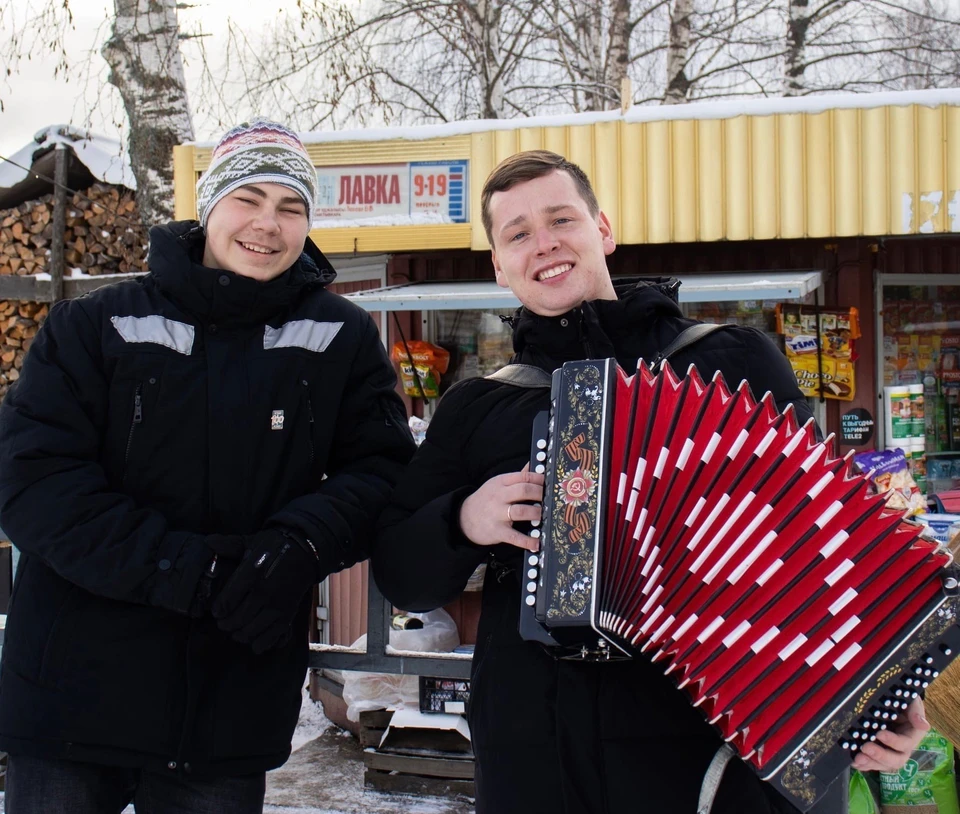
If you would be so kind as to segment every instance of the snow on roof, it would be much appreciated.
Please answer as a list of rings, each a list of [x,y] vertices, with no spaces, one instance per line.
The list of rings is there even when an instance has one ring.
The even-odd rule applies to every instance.
[[[125,156],[120,142],[109,138],[93,134],[70,125],[52,125],[37,132],[32,143],[27,145],[0,163],[0,189],[12,187],[27,178],[29,173],[10,162],[29,168],[33,165],[36,155],[49,149],[57,143],[66,143],[95,178],[106,183],[125,186],[130,189],[136,189],[136,182],[131,168]]]
[[[960,105],[960,89],[936,89],[917,91],[895,91],[859,94],[854,93],[813,95],[794,97],[743,98],[719,101],[692,102],[678,105],[641,105],[632,107],[624,113],[619,110],[588,113],[576,113],[509,119],[467,120],[440,124],[332,131],[315,131],[300,134],[305,144],[350,141],[421,140],[456,136],[489,131],[539,127],[582,125],[613,121],[638,122],[731,118],[743,115],[759,116],[795,113],[817,113],[833,109],[853,109],[916,105],[931,107],[946,105]],[[212,148],[216,142],[194,142],[195,146]]]

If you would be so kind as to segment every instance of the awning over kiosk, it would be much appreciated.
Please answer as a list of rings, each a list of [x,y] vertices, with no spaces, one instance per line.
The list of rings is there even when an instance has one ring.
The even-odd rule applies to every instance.
[[[493,281],[448,281],[412,283],[356,292],[346,295],[347,299],[370,311],[414,311],[517,308],[520,303],[509,289],[501,288]],[[736,272],[722,274],[680,275],[679,302],[759,300],[797,300],[815,291],[822,283],[822,272],[817,270],[796,271]]]

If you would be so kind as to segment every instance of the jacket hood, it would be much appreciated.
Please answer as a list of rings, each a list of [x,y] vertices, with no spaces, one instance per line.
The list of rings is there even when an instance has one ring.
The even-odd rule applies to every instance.
[[[335,279],[336,271],[308,236],[303,252],[291,268],[272,280],[262,282],[230,271],[205,267],[202,263],[205,240],[204,231],[197,221],[180,221],[154,227],[150,231],[149,266],[152,278],[162,291],[186,311],[202,321],[230,324],[252,324],[262,322],[291,306],[309,290],[324,287]]]

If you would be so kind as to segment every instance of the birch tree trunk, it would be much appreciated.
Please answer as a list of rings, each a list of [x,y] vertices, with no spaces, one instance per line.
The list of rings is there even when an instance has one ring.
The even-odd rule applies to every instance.
[[[463,2],[458,4],[460,14],[469,37],[472,41],[478,65],[483,97],[481,117],[487,119],[504,118],[504,108],[503,59],[500,42],[500,31],[502,8],[501,0],[476,0],[472,2]]]
[[[609,82],[613,89],[618,89],[622,92],[625,87],[624,81],[627,77],[630,63],[630,42],[631,29],[629,17],[630,13],[630,0],[614,0],[612,12],[609,52]],[[620,98],[621,107],[629,106],[633,99]]]
[[[691,19],[694,9],[692,0],[673,0],[670,11],[670,24],[667,54],[666,89],[663,104],[680,104],[686,102],[691,83],[687,74],[691,37]]]
[[[806,84],[805,80],[807,35],[810,23],[809,0],[789,0],[787,24],[784,83],[784,96],[801,96],[806,90]]]
[[[149,226],[173,219],[173,147],[194,138],[181,54],[176,0],[114,0],[115,16],[111,35],[102,48],[102,54],[110,68],[109,82],[118,88],[129,120],[129,149],[133,171],[137,181],[137,203],[144,223]]]

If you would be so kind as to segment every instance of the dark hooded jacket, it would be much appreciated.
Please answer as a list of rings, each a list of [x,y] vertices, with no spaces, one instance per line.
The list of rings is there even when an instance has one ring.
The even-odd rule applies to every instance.
[[[455,599],[478,564],[487,563],[468,715],[477,762],[478,814],[617,814],[636,811],[694,814],[704,773],[721,740],[663,673],[647,660],[600,664],[561,660],[538,644],[521,640],[517,631],[524,552],[507,545],[488,547],[474,545],[463,536],[458,521],[461,502],[491,477],[520,470],[529,459],[531,424],[535,414],[548,408],[549,393],[476,378],[452,387],[438,406],[425,439],[381,519],[373,563],[377,585],[397,607],[423,611]],[[617,284],[618,300],[590,302],[562,316],[546,318],[521,309],[514,321],[514,361],[552,371],[568,360],[615,357],[625,370],[635,370],[638,358],[652,359],[694,321],[684,318],[674,298],[676,281],[632,281]],[[732,387],[745,378],[757,396],[771,390],[780,411],[793,404],[801,424],[812,415],[785,357],[760,330],[732,327],[712,334],[670,360],[675,370],[683,372],[693,362],[706,379],[719,369]],[[733,761],[721,785],[713,814],[763,814],[794,809],[739,761]]]
[[[150,275],[55,305],[27,355],[21,376],[0,407],[0,524],[22,553],[11,601],[0,668],[0,748],[14,753],[201,774],[244,774],[277,767],[288,757],[306,670],[309,594],[303,598],[290,642],[259,657],[218,630],[210,617],[195,619],[186,615],[210,556],[204,534],[251,534],[271,524],[294,529],[316,543],[322,572],[339,571],[368,555],[375,518],[413,449],[393,371],[369,315],[324,288],[336,274],[310,240],[294,267],[266,283],[201,265],[204,237],[197,223],[182,222],[151,230]]]

